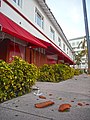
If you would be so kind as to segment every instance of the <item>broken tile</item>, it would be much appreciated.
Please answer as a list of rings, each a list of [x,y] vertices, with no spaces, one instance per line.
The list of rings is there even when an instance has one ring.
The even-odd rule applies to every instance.
[[[41,95],[40,94],[39,98],[44,99],[46,99],[46,97]]]
[[[66,103],[67,104],[62,104],[60,105],[58,110],[59,112],[63,112],[69,109],[70,109],[71,105]]]
[[[79,106],[83,106],[83,104],[82,103],[78,103]]]
[[[43,102],[35,104],[35,107],[38,108],[43,108],[54,104],[54,102],[52,101],[46,101],[44,102]]]

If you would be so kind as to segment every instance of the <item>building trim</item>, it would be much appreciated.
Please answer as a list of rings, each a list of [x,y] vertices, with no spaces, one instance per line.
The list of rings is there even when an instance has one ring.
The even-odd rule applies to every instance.
[[[86,38],[86,36],[81,36],[83,37],[72,38],[74,39],[69,39],[69,41],[82,39]]]
[[[41,0],[37,0],[37,2],[38,2],[40,6],[48,17],[54,26],[57,30],[63,39],[65,43],[66,41],[67,46],[69,46],[71,50],[72,50],[71,46],[67,39],[67,38],[64,33],[61,27],[58,23],[55,17],[52,12],[48,6],[45,1]]]
[[[26,16],[25,16],[18,10],[7,0],[2,0],[7,4],[16,12],[24,19],[30,24],[39,32],[45,37],[52,43],[53,43],[57,50],[58,50],[59,50],[67,56],[69,57],[69,59],[73,60],[64,52],[51,40],[42,32],[29,20],[28,20]],[[57,48],[58,48],[59,49],[57,49]]]

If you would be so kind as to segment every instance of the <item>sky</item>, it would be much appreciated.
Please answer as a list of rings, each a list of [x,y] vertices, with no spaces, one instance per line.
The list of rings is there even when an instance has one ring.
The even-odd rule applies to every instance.
[[[64,33],[67,38],[67,39],[71,39],[79,37],[85,36],[85,26],[84,22],[83,7],[82,0],[46,0],[46,2],[50,9],[54,15],[56,19],[60,25]],[[89,35],[90,37],[90,0],[86,0],[87,13],[88,21]]]

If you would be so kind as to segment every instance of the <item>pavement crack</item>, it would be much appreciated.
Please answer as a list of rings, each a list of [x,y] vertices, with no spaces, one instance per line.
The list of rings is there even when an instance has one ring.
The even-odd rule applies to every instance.
[[[39,117],[42,118],[44,118],[48,120],[56,120],[54,118],[50,118],[42,115],[39,115],[27,112],[19,110],[13,109],[14,108],[9,108],[1,106],[0,107],[1,107],[5,109],[14,111],[26,114]]]

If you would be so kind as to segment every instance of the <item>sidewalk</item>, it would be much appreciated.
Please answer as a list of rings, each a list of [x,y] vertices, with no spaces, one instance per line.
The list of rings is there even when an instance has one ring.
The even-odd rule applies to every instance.
[[[35,90],[30,93],[20,97],[7,101],[1,104],[0,105],[0,120],[90,120],[90,76],[83,74],[84,75],[76,76],[71,79],[58,83],[41,82],[37,82],[36,85],[37,86],[41,89],[40,90],[46,98],[47,99],[42,99],[37,96],[34,95]],[[51,106],[44,108],[35,108],[34,104],[41,102],[48,101],[46,100],[50,100],[55,102],[55,104]],[[65,104],[63,103],[67,103],[71,104],[72,107],[71,107],[69,112],[59,112],[58,109],[61,104]],[[81,103],[82,105],[83,106],[79,106],[78,103]]]

